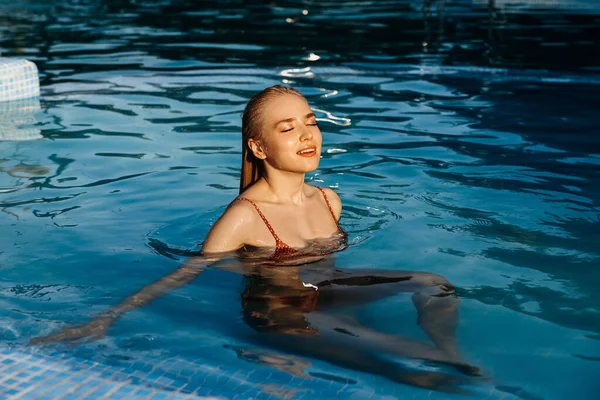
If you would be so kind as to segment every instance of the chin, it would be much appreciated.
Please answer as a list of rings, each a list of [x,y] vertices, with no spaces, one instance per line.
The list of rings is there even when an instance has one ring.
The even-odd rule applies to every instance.
[[[320,157],[315,157],[316,159],[315,161],[310,163],[307,167],[305,171],[306,172],[310,172],[314,171],[318,168],[320,159]]]
[[[297,165],[293,168],[288,169],[288,171],[292,172],[303,173],[309,173],[315,171],[318,167],[319,163],[317,161],[315,164],[311,163],[310,166],[307,162],[306,165]]]

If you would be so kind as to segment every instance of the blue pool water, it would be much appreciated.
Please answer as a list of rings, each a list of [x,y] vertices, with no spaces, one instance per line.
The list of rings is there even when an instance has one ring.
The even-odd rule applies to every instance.
[[[336,255],[337,267],[425,271],[443,275],[457,287],[461,300],[457,342],[464,360],[481,368],[490,379],[472,380],[464,388],[478,398],[597,399],[600,364],[600,145],[598,114],[600,107],[600,5],[581,0],[525,1],[496,0],[492,11],[485,1],[292,1],[272,3],[233,1],[30,1],[18,3],[0,0],[0,56],[33,60],[40,70],[41,110],[15,133],[28,140],[0,142],[0,397],[41,398],[122,395],[141,398],[197,395],[230,398],[461,398],[457,395],[398,384],[377,376],[255,344],[241,317],[242,278],[221,270],[208,270],[187,286],[121,318],[101,340],[73,345],[28,346],[29,339],[54,332],[67,324],[82,323],[174,269],[200,245],[209,228],[238,192],[241,111],[252,93],[272,84],[287,83],[303,91],[319,118],[324,140],[321,167],[306,177],[312,183],[335,188],[344,202],[341,224],[350,236],[350,248]],[[409,295],[401,294],[354,310],[365,325],[383,332],[425,340]],[[70,392],[57,383],[46,393],[40,380],[21,385],[28,375],[77,382],[83,364],[87,385],[111,384],[102,390]],[[397,361],[418,372],[442,369],[405,358]],[[285,360],[285,367],[261,360]],[[34,366],[52,365],[35,375]]]

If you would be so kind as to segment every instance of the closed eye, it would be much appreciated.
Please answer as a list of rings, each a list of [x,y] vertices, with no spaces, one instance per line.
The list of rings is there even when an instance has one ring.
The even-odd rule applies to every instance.
[[[292,131],[295,127],[294,128],[293,126],[289,128],[281,131],[281,133],[284,133]],[[306,123],[306,126],[318,126],[317,122],[316,121],[312,123]]]

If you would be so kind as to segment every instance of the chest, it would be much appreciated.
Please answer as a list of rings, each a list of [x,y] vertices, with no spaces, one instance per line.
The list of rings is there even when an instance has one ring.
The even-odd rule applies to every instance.
[[[338,231],[337,225],[328,207],[324,204],[320,204],[317,202],[311,202],[304,205],[266,206],[261,209],[265,220],[257,217],[257,222],[254,228],[253,243],[248,243],[252,245],[274,247],[276,243],[275,237],[277,237],[286,244],[295,248],[303,248],[312,240],[328,238]]]

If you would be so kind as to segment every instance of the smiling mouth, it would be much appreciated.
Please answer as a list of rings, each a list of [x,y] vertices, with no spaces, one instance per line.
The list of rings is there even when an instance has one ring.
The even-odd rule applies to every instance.
[[[311,147],[304,149],[297,152],[298,155],[305,157],[310,157],[315,155],[316,153],[316,148],[314,147]]]

